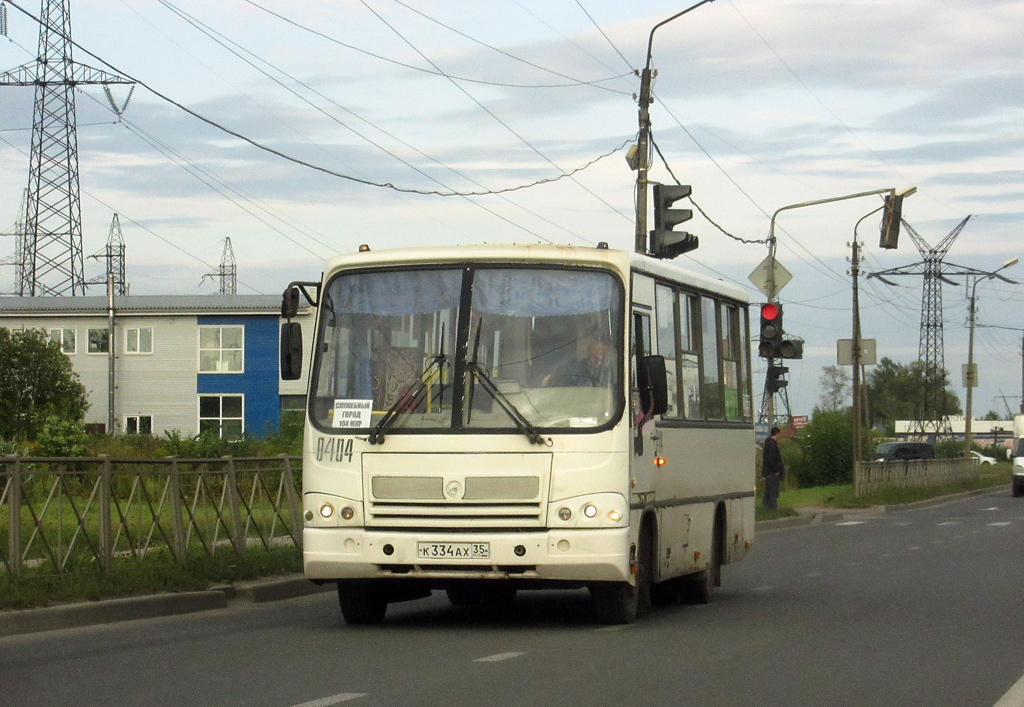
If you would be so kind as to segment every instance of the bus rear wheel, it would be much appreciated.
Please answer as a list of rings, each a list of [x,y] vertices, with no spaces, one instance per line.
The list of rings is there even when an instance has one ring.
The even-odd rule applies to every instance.
[[[342,582],[337,583],[339,603],[342,615],[346,622],[351,625],[366,625],[380,623],[385,617],[388,605],[388,601],[367,582]]]

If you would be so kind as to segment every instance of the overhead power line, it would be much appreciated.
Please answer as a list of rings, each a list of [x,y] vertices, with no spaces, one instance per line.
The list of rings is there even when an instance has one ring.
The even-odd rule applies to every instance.
[[[399,4],[433,22],[470,40],[513,59],[538,69],[571,80],[566,84],[516,84],[476,79],[448,74],[436,69],[428,69],[395,60],[346,43],[267,8],[251,0],[243,0],[254,7],[297,28],[320,37],[330,42],[373,58],[412,70],[465,82],[502,87],[515,88],[563,88],[577,86],[589,86],[629,96],[629,92],[611,89],[598,84],[619,79],[629,75],[629,73],[588,81],[579,79],[554,71],[520,58],[496,48],[461,32],[401,2]]]
[[[128,74],[72,39],[67,37],[68,43],[100,62],[112,71],[141,86],[157,97],[212,127],[260,150],[295,164],[332,176],[368,186],[387,189],[397,192],[430,196],[482,196],[508,193],[558,181],[565,178],[570,178],[601,160],[623,149],[626,143],[593,159],[584,165],[568,171],[563,170],[541,154],[543,158],[563,173],[556,176],[512,187],[479,191],[454,191],[424,190],[398,186],[389,182],[378,182],[349,175],[303,160],[271,147],[217,122],[201,114],[152,87],[145,82]],[[4,0],[13,7],[40,25],[44,22],[13,0]],[[49,28],[58,33],[60,28]]]

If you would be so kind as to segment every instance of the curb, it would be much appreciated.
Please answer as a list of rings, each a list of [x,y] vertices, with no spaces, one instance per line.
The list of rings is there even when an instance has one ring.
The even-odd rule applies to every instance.
[[[946,495],[909,503],[854,509],[836,509],[832,511],[817,511],[779,519],[755,522],[755,531],[766,531],[824,523],[840,522],[851,518],[862,517],[866,514],[900,512],[941,505],[963,498],[982,495],[1001,490],[1008,490],[1010,487],[994,486]]]
[[[299,575],[220,586],[206,591],[171,593],[105,600],[31,609],[0,612],[0,637],[174,615],[227,608],[231,602],[261,603],[288,599],[335,589],[332,585],[316,585]]]

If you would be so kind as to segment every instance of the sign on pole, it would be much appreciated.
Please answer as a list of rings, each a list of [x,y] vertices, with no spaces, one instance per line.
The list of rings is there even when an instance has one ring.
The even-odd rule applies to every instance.
[[[791,281],[792,275],[773,257],[769,255],[760,263],[747,278],[770,300],[787,284]],[[774,272],[774,293],[770,289],[771,276]]]
[[[837,363],[840,365],[854,365],[854,354],[853,339],[839,339],[837,342]],[[860,339],[860,365],[876,365],[877,361],[876,348],[876,339]]]

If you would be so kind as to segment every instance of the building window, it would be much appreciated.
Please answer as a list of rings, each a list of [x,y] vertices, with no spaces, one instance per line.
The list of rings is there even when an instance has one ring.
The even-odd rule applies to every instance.
[[[62,352],[69,355],[76,353],[76,330],[73,328],[58,328],[49,330],[50,339],[60,344]]]
[[[88,353],[109,353],[109,329],[88,329]]]
[[[136,416],[127,416],[125,419],[125,433],[133,435],[152,435],[152,417],[147,415],[138,415]]]
[[[153,330],[149,327],[143,328],[127,328],[125,332],[125,352],[131,354],[148,354],[152,353],[153,337]]]
[[[199,373],[243,373],[243,357],[244,326],[200,326],[199,331]]]
[[[241,439],[243,431],[243,395],[204,395],[199,397],[199,428],[200,434],[211,432],[224,439]]]

